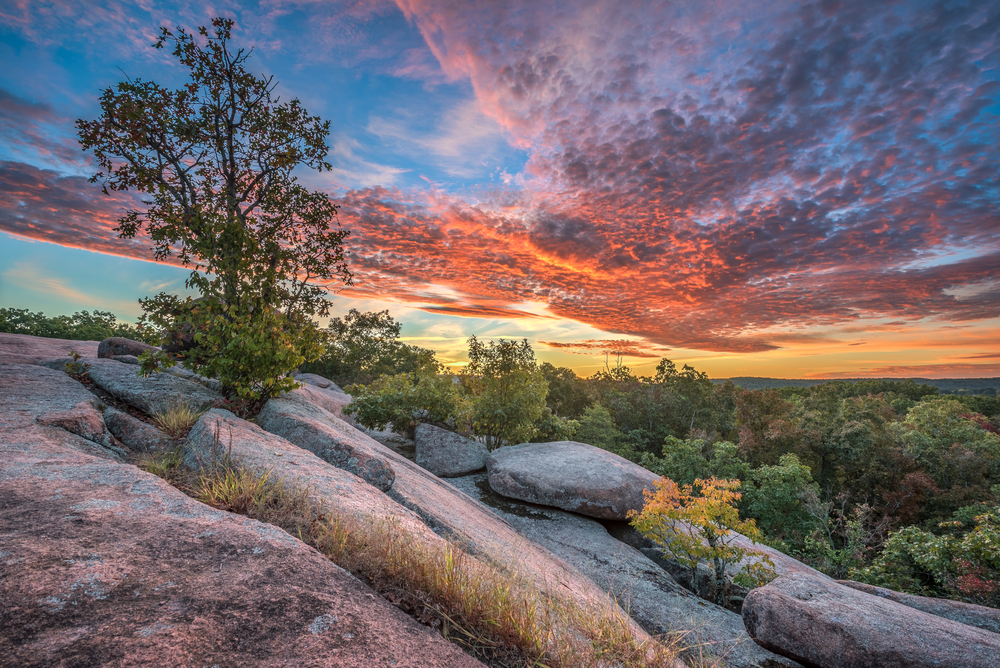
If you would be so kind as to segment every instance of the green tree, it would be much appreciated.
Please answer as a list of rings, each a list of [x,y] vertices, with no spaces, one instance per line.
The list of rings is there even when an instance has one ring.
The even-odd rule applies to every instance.
[[[40,312],[32,313],[25,309],[0,308],[0,332],[71,340],[98,341],[111,337],[122,337],[154,344],[159,341],[159,337],[149,329],[118,321],[115,315],[109,312],[95,310],[92,314],[87,311],[78,312],[69,317],[64,315],[49,317]]]
[[[323,355],[318,359],[301,366],[303,372],[316,373],[342,385],[357,383],[366,385],[381,376],[412,372],[425,368],[436,368],[436,360],[432,351],[399,342],[401,326],[389,314],[388,310],[363,313],[351,308],[347,316],[332,318],[326,330],[328,338]]]
[[[152,240],[157,261],[175,254],[184,266],[195,264],[186,284],[200,292],[204,299],[183,301],[167,295],[141,301],[150,321],[165,331],[190,333],[182,360],[188,368],[219,379],[228,394],[260,399],[295,386],[284,374],[321,354],[320,334],[311,317],[328,313],[325,284],[336,280],[351,281],[341,246],[347,232],[332,227],[338,209],[325,193],[308,191],[292,174],[295,168],[331,169],[326,160],[329,123],[308,115],[297,98],[285,103],[276,96],[274,77],[258,77],[244,68],[250,51],[229,49],[233,20],[214,18],[212,32],[200,27],[200,41],[180,27],[176,33],[162,27],[154,48],[172,45],[172,53],[189,74],[189,82],[174,91],[140,79],[124,81],[102,93],[100,118],[76,121],[82,148],[93,150],[101,169],[91,180],[103,182],[105,191],[134,189],[146,194],[145,209],[127,211],[116,230],[122,238],[132,238],[144,229]],[[155,368],[155,361],[146,360],[145,370]]]
[[[623,436],[616,426],[608,409],[600,404],[593,404],[585,409],[579,421],[579,426],[574,437],[577,441],[620,454],[620,446],[622,442]]]
[[[356,421],[366,427],[381,430],[389,426],[397,433],[413,438],[416,426],[421,422],[442,423],[457,415],[461,415],[462,399],[451,374],[439,375],[436,368],[428,366],[413,372],[382,376],[367,385],[348,386],[347,390],[352,394],[352,402],[344,408],[344,412],[355,416]]]
[[[540,365],[540,370],[548,385],[547,404],[554,414],[564,417],[579,417],[587,407],[593,402],[587,392],[585,381],[572,370],[564,367],[556,367],[550,363],[545,362]]]
[[[533,351],[525,338],[521,343],[502,339],[485,344],[473,336],[469,338],[469,363],[463,371],[462,381],[469,397],[473,433],[483,437],[488,448],[493,449],[502,445],[530,441],[537,432],[536,423],[543,417],[546,407],[547,383],[536,365]]]

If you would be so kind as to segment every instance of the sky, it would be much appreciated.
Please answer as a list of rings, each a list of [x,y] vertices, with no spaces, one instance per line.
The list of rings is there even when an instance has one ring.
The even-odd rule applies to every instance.
[[[87,179],[98,170],[77,142],[74,120],[98,118],[100,92],[129,76],[179,88],[186,74],[166,50],[151,49],[161,26],[194,29],[219,16],[235,18],[233,44],[254,48],[247,68],[278,80],[278,93],[331,122],[329,172],[297,171],[300,181],[337,201],[354,285],[331,294],[333,314],[389,309],[409,343],[433,349],[444,363],[462,363],[467,338],[528,338],[539,358],[588,376],[617,359],[644,375],[665,357],[717,377],[1000,377],[1000,2],[824,1],[819,2],[458,0],[332,1],[0,0],[0,298],[0,306],[57,314],[100,308],[131,322],[141,313],[137,299],[163,291],[184,294],[185,268],[153,262],[149,239],[117,239],[116,220],[139,201],[134,193],[105,194]]]

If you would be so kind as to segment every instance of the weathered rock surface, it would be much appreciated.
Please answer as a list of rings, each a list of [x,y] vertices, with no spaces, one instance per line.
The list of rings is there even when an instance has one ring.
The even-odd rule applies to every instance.
[[[606,594],[588,578],[535,542],[521,535],[486,506],[346,423],[313,405],[312,411],[318,411],[332,430],[342,432],[341,438],[349,437],[354,442],[364,444],[385,458],[395,471],[395,481],[386,494],[389,498],[413,512],[437,534],[464,547],[470,554],[500,565],[516,564],[519,574],[554,596],[573,601],[584,608],[598,608],[609,605]],[[297,446],[310,450],[314,439],[314,431],[289,428],[281,435]],[[648,640],[649,635],[635,624],[632,630],[638,640]],[[294,413],[288,413],[285,418],[291,424],[296,418]],[[261,421],[262,411],[257,423],[269,431],[274,431]]]
[[[136,358],[148,350],[160,350],[157,347],[141,342],[121,337],[111,337],[100,341],[98,348],[98,358],[114,358],[118,356],[132,356]]]
[[[858,582],[837,580],[840,584],[865,593],[883,598],[924,612],[988,631],[1000,634],[1000,610],[992,608],[956,601],[912,595]]]
[[[808,665],[824,668],[914,668],[951,666],[969,668],[991,668],[996,666],[1000,655],[1000,635],[930,614],[829,581],[800,574],[790,574],[779,578],[765,586],[751,591],[744,602],[743,617],[747,629],[757,642],[769,650]]]
[[[208,508],[135,467],[99,459],[38,438],[34,428],[5,433],[0,445],[0,666],[36,667],[63,666],[340,666],[346,668],[405,666],[425,668],[482,666],[435,633],[421,626],[311,548],[270,525]]]
[[[132,451],[139,452],[144,452],[160,450],[173,446],[175,442],[171,437],[155,427],[124,412],[108,406],[103,415],[105,424],[112,435]]]
[[[456,477],[480,470],[485,467],[489,452],[483,444],[450,431],[423,422],[415,428],[415,462],[424,469],[440,477]]]
[[[624,520],[630,510],[640,511],[644,504],[643,489],[655,489],[656,475],[619,456],[591,445],[570,441],[547,443],[529,443],[499,448],[491,453],[486,463],[491,488],[502,495],[537,504],[551,506],[601,519]]]
[[[88,374],[96,385],[113,396],[150,415],[167,410],[180,403],[185,403],[195,408],[206,408],[221,400],[222,396],[199,384],[168,373],[157,373],[147,377],[140,377],[135,366],[107,359],[88,360]]]
[[[50,437],[100,457],[123,459],[125,452],[115,444],[105,425],[97,397],[78,382],[61,372],[34,365],[0,364],[0,434],[35,427],[58,429],[80,437],[80,439],[63,439],[60,435]]]
[[[362,434],[342,420],[308,400],[299,389],[269,400],[258,415],[257,424],[267,431],[285,438],[301,448],[310,451],[331,464],[356,475],[380,490],[386,491],[394,484],[395,473],[384,454],[385,448],[369,439],[362,438]]]
[[[343,408],[353,401],[351,395],[341,392],[335,385],[330,388],[322,388],[307,383],[288,394],[304,399],[354,426],[354,422],[350,417],[343,414]],[[301,380],[303,376],[298,376],[296,380]]]
[[[19,334],[0,333],[0,364],[36,364],[42,361],[62,357],[68,358],[68,354],[72,350],[87,358],[96,358],[99,342],[93,341],[82,341],[46,338]]]
[[[496,493],[490,488],[486,474],[481,473],[449,480],[456,488],[487,505],[521,535],[544,547],[595,582],[601,589],[612,595],[647,632],[653,635],[668,633],[684,634],[679,644],[691,648],[685,653],[692,657],[725,657],[724,664],[735,668],[793,666],[798,664],[758,646],[750,638],[739,615],[701,599],[680,586],[656,564],[636,549],[617,540],[596,520],[555,509],[510,499]]]

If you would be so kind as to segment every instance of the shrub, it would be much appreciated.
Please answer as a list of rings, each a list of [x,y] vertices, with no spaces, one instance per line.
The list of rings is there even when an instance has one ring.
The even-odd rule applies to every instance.
[[[692,582],[698,582],[697,569],[703,560],[714,566],[714,580],[712,588],[717,603],[724,605],[729,599],[726,565],[738,563],[749,556],[759,555],[758,560],[743,567],[734,580],[739,586],[752,587],[763,585],[775,577],[774,566],[769,557],[749,549],[735,546],[731,543],[740,533],[755,542],[761,537],[754,520],[740,520],[735,504],[740,500],[740,481],[713,478],[706,480],[698,479],[691,485],[679,486],[667,478],[661,478],[657,483],[655,492],[645,491],[646,502],[641,513],[630,512],[631,524],[641,533],[665,549],[683,565],[690,569]]]
[[[404,373],[382,377],[367,386],[356,385],[346,388],[352,395],[353,401],[344,408],[344,412],[355,417],[358,423],[370,429],[384,429],[389,425],[398,433],[412,438],[417,424],[421,422],[443,422],[460,412],[461,401],[458,388],[450,375],[438,375],[433,368],[426,368],[418,372]]]

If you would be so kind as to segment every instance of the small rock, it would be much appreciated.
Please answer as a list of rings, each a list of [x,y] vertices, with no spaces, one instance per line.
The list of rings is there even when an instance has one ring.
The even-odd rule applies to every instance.
[[[617,455],[593,446],[571,441],[547,443],[528,443],[500,448],[492,452],[487,461],[490,486],[498,493],[528,502],[551,506],[601,519],[625,520],[629,511],[640,511],[644,504],[643,489],[653,490],[659,476]]]
[[[160,349],[142,342],[132,340],[122,337],[111,337],[101,341],[98,347],[98,358],[114,358],[117,356],[132,356],[137,357],[148,350],[158,350]]]
[[[458,477],[485,468],[489,452],[483,444],[464,437],[459,434],[422,422],[415,429],[415,463],[430,472],[441,477]]]
[[[742,614],[747,630],[757,643],[769,650],[807,665],[825,668],[927,668],[949,666],[968,668],[995,668],[1000,654],[1000,635],[930,614],[826,580],[795,573],[780,577],[763,587],[752,590],[745,599]]]
[[[169,436],[153,426],[119,410],[109,407],[104,412],[104,421],[111,433],[128,448],[133,451],[142,452],[150,451],[168,447],[174,442]]]

